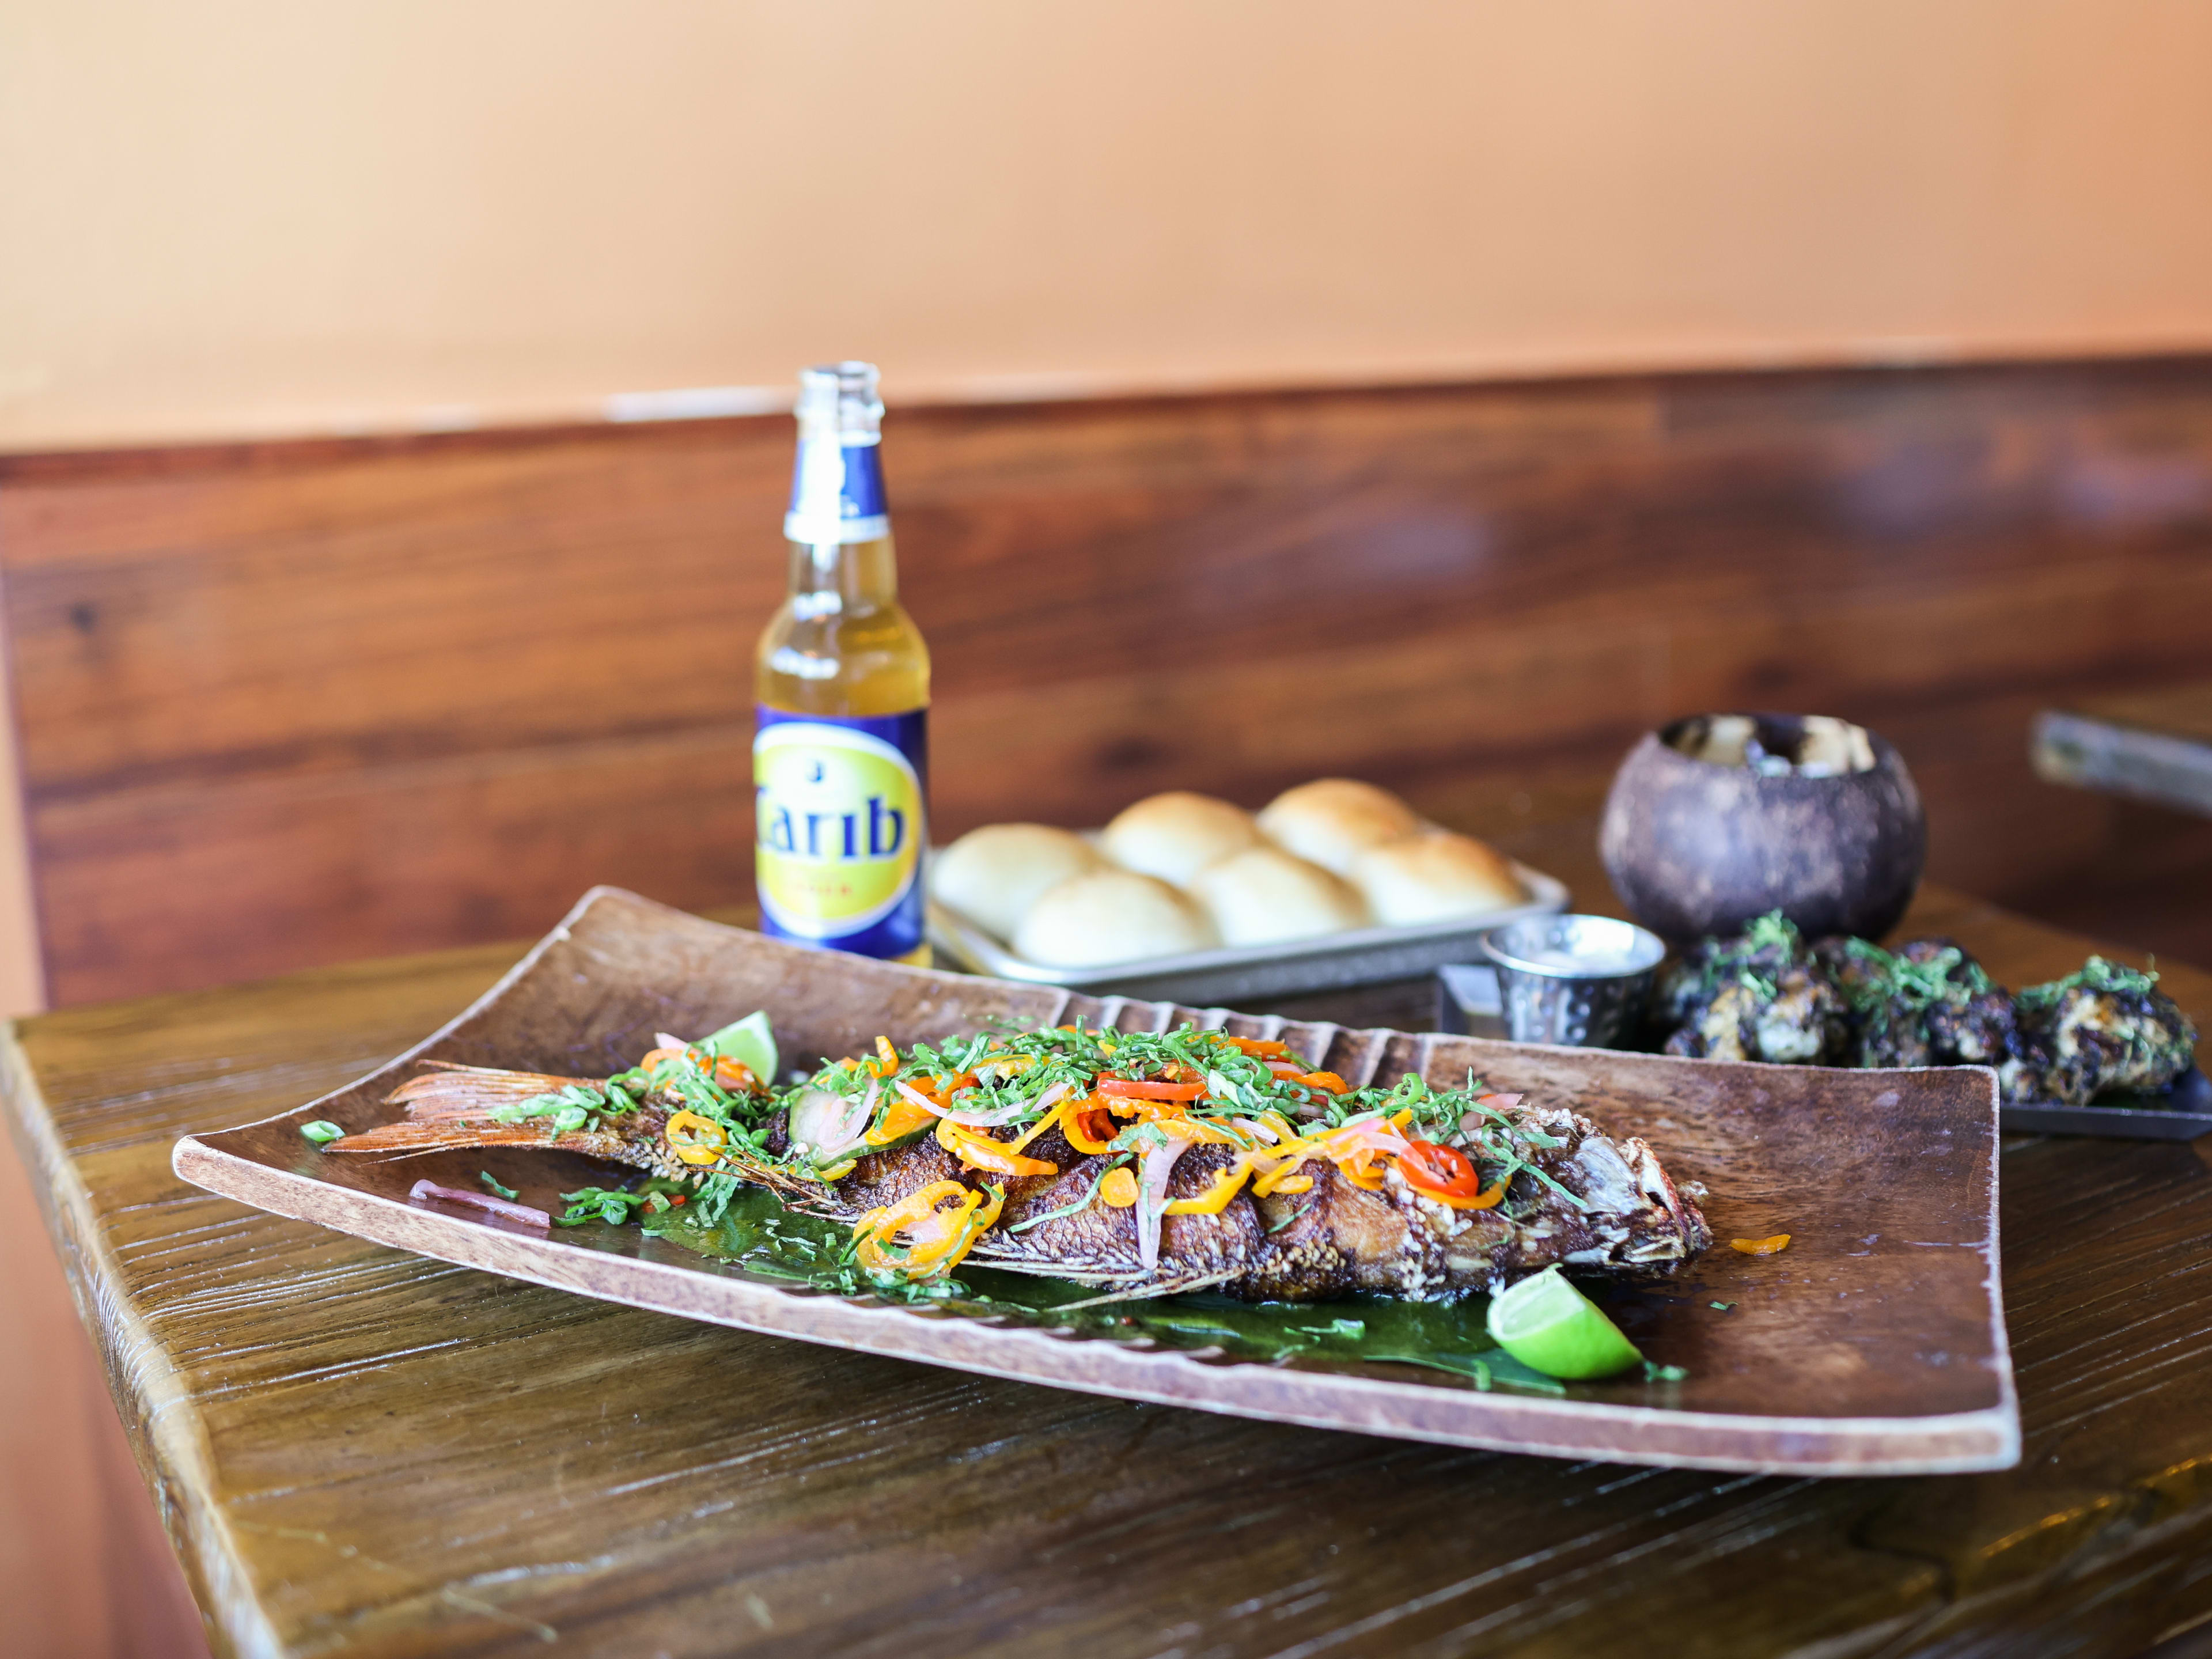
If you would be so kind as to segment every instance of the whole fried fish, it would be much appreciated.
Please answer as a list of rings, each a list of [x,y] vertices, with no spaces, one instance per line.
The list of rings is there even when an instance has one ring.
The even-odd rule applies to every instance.
[[[1133,1034],[1063,1028],[958,1039],[828,1066],[798,1087],[777,1091],[711,1049],[668,1038],[637,1067],[609,1079],[580,1079],[433,1064],[392,1094],[407,1118],[331,1143],[333,1154],[388,1154],[490,1146],[538,1146],[582,1153],[697,1185],[719,1176],[772,1187],[789,1206],[852,1224],[861,1265],[915,1280],[943,1275],[961,1261],[1148,1296],[1204,1286],[1249,1300],[1307,1301],[1365,1291],[1424,1301],[1495,1289],[1556,1263],[1595,1276],[1663,1278],[1712,1243],[1706,1220],[1641,1139],[1613,1139],[1565,1105],[1544,1109],[1480,1088],[1436,1091],[1414,1076],[1388,1090],[1357,1090],[1272,1044],[1186,1028],[1176,1033]]]

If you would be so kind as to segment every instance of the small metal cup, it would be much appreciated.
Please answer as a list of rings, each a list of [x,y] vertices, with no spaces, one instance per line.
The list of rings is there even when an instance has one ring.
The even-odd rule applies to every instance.
[[[1615,1044],[1634,1031],[1666,946],[1656,935],[1626,921],[1587,915],[1561,915],[1529,919],[1492,930],[1480,938],[1484,963],[1448,965],[1439,969],[1439,1030],[1557,1045],[1600,1047]]]

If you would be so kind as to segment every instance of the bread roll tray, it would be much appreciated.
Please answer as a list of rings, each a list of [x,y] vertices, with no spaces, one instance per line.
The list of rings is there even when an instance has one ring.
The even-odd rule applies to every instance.
[[[1566,909],[1570,891],[1559,880],[1514,861],[1512,868],[1531,898],[1520,904],[1424,926],[1362,928],[1265,945],[1231,947],[1079,968],[1056,967],[1029,961],[950,908],[932,898],[927,912],[927,936],[935,951],[971,971],[1001,979],[1056,985],[1092,994],[1115,994],[1206,1006],[1353,987],[1423,976],[1443,963],[1474,961],[1479,936],[1493,927]]]

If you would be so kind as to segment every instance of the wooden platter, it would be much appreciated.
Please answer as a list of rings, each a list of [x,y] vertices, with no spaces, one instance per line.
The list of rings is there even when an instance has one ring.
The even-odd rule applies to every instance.
[[[798,949],[604,888],[595,890],[497,986],[445,1028],[353,1085],[264,1122],[178,1142],[173,1163],[185,1180],[264,1209],[421,1254],[640,1308],[1039,1383],[1327,1428],[1577,1458],[1790,1474],[1900,1474],[2007,1468],[2017,1461],[2021,1437],[1997,1278],[1995,1082],[1975,1068],[1892,1073],[1762,1067],[1309,1024],[983,980]],[[660,1030],[702,1033],[758,1006],[770,1011],[788,1055],[842,1055],[885,1033],[900,1044],[969,1029],[995,1016],[1056,1024],[1079,1016],[1123,1029],[1158,1029],[1186,1019],[1279,1039],[1360,1084],[1419,1070],[1438,1081],[1475,1070],[1496,1086],[1569,1103],[1613,1133],[1648,1138],[1679,1181],[1702,1181],[1719,1238],[1792,1233],[1787,1253],[1758,1259],[1719,1248],[1660,1292],[1644,1349],[1683,1378],[1570,1385],[1559,1395],[1516,1393],[1407,1366],[1234,1363],[1222,1354],[1057,1329],[1048,1316],[981,1316],[799,1289],[628,1229],[584,1227],[544,1238],[408,1204],[416,1179],[468,1185],[487,1164],[533,1203],[605,1174],[581,1159],[529,1152],[447,1153],[388,1164],[323,1156],[297,1132],[312,1117],[358,1130],[398,1115],[384,1097],[423,1057],[596,1077],[635,1060]]]

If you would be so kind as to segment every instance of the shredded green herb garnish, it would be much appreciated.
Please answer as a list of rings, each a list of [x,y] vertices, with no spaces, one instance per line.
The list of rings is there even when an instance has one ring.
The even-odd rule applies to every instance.
[[[518,1197],[517,1189],[502,1184],[488,1172],[479,1171],[479,1180],[491,1193],[505,1200],[513,1200]]]
[[[618,1225],[627,1221],[635,1211],[647,1206],[651,1194],[588,1187],[560,1195],[568,1206],[564,1213],[553,1218],[556,1225],[572,1226],[595,1220]]]
[[[2022,1010],[2039,1010],[2056,1005],[2069,991],[2082,988],[2098,994],[2141,995],[2153,990],[2160,976],[2154,971],[2139,970],[2092,955],[2081,969],[2062,978],[2021,990],[2014,1000]]]
[[[325,1145],[343,1138],[346,1133],[343,1127],[331,1121],[318,1120],[301,1124],[300,1132],[303,1138],[319,1146]]]

